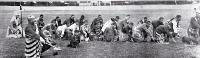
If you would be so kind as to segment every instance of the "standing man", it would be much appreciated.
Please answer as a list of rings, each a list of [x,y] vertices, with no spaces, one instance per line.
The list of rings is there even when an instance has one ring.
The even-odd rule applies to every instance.
[[[26,36],[25,40],[26,44],[25,54],[26,58],[40,58],[41,53],[39,52],[43,51],[40,49],[42,48],[41,44],[40,40],[41,42],[40,38],[42,38],[40,35],[41,33],[38,34],[39,30],[38,32],[38,27],[34,25],[35,19],[34,21],[35,17],[33,16],[29,16],[28,19],[28,24],[26,28],[25,29],[25,38]],[[36,49],[33,49],[34,48]]]
[[[42,14],[41,14],[37,21],[38,21],[38,26],[40,30],[44,27],[45,23],[44,22],[44,18],[43,20],[44,15]]]
[[[161,17],[157,20],[152,21],[152,23],[151,23],[153,27],[153,36],[155,37],[156,32],[156,28],[161,25],[165,25],[163,23],[164,17]]]
[[[196,16],[191,18],[189,27],[187,31],[188,32],[188,36],[191,38],[195,38],[197,40],[198,37],[199,39],[199,35],[200,23],[200,11],[198,10],[196,10]]]
[[[84,15],[81,15],[80,20],[79,18],[80,24],[79,23],[80,26],[83,25],[85,20],[86,20]]]

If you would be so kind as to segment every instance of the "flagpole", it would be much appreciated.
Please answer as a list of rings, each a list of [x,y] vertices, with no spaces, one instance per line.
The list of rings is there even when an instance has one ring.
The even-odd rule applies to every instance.
[[[22,37],[24,37],[24,33],[22,23],[23,25],[22,16],[22,5],[20,0],[20,10],[21,22],[21,29],[22,27],[21,33]]]

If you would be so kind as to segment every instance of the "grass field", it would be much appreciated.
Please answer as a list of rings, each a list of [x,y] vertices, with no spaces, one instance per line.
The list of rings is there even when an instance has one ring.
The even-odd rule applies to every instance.
[[[80,43],[80,47],[75,49],[66,47],[69,42],[67,41],[60,40],[56,40],[56,41],[60,47],[64,50],[59,52],[59,55],[55,56],[51,56],[52,52],[50,51],[45,52],[43,55],[44,58],[196,58],[200,57],[200,46],[189,46],[182,43],[181,44],[180,39],[176,39],[180,42],[166,45],[166,44],[146,43],[142,43],[122,42],[114,42],[110,43],[104,42],[82,42]],[[99,14],[101,14],[105,22],[111,18],[111,17],[120,16],[122,20],[126,16],[124,15],[130,14],[131,16],[132,21],[135,23],[143,17],[145,16],[150,17],[150,20],[155,20],[162,16],[167,20],[172,18],[176,15],[178,14],[182,15],[181,28],[183,28],[181,35],[187,35],[186,30],[189,24],[190,19],[192,16],[192,12],[191,10],[183,9],[185,10],[173,9],[144,9],[140,10],[115,10],[117,11],[109,10],[89,10],[91,11],[86,10],[82,11],[78,10],[58,11],[57,10],[53,11],[54,10],[48,11],[22,11],[23,15],[24,25],[27,24],[26,16],[31,14],[36,16],[37,18],[40,14],[44,14],[45,23],[48,23],[57,16],[60,16],[63,22],[67,17],[68,19],[71,14],[73,14],[78,18],[80,18],[80,15],[85,15],[87,20],[88,20],[90,24],[94,18]],[[22,58],[24,57],[23,53],[25,44],[23,43],[25,42],[23,38],[20,39],[6,38],[5,39],[6,29],[9,23],[9,21],[12,16],[13,11],[9,10],[2,10],[4,11],[0,11],[0,37],[1,35],[0,42],[0,58]]]

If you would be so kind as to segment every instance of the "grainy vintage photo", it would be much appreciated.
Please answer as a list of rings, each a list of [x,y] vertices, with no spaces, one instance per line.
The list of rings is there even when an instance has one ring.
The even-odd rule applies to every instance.
[[[200,58],[200,0],[0,0],[0,58]]]

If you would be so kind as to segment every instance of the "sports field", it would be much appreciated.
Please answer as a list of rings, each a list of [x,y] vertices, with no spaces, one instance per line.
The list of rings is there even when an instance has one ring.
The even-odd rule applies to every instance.
[[[67,41],[60,40],[56,40],[57,44],[64,50],[59,52],[59,55],[55,56],[52,56],[52,52],[50,51],[45,52],[42,57],[47,58],[199,58],[200,56],[200,46],[196,46],[186,45],[181,42],[181,39],[175,39],[179,41],[176,43],[166,44],[146,43],[123,42],[110,42],[112,43],[104,42],[81,42],[79,47],[77,48],[70,48],[66,47],[69,42]],[[131,20],[135,23],[143,17],[146,16],[150,18],[150,20],[155,20],[162,16],[167,20],[171,19],[172,18],[176,15],[178,14],[182,15],[181,28],[183,28],[181,35],[185,36],[187,34],[186,30],[189,24],[190,19],[192,16],[192,11],[188,9],[141,9],[137,10],[44,10],[24,11],[23,10],[22,15],[23,13],[24,27],[26,23],[27,25],[26,16],[31,14],[36,16],[37,18],[40,14],[44,14],[45,23],[48,23],[57,16],[58,16],[62,19],[62,23],[65,19],[68,19],[71,14],[75,14],[76,18],[80,18],[80,15],[85,15],[86,19],[91,23],[94,18],[99,14],[101,14],[104,20],[104,23],[112,17],[119,16],[120,16],[122,20],[125,16],[125,15],[130,14],[131,16]],[[1,35],[0,42],[0,58],[23,58],[24,56],[23,54],[24,50],[25,42],[23,38],[17,39],[9,38],[5,38],[6,33],[6,29],[13,14],[13,10],[1,10],[0,13],[0,37]]]

